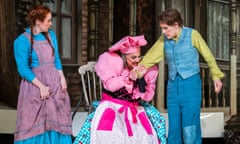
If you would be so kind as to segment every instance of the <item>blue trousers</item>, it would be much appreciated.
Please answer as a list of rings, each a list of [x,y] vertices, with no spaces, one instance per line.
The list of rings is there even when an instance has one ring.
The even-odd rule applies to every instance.
[[[168,80],[167,93],[167,102],[169,122],[168,144],[201,144],[201,132],[200,121],[201,99],[201,81],[200,76],[201,75],[197,74],[189,78],[185,79],[184,79],[179,75],[178,74],[174,80]]]

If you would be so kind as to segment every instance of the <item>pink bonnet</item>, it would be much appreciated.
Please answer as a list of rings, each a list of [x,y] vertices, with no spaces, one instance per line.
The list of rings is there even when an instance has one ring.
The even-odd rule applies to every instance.
[[[145,40],[144,35],[139,35],[141,36],[126,36],[124,37],[109,48],[109,51],[112,52],[120,50],[121,53],[126,54],[134,53],[139,51],[141,46],[145,46],[147,43],[146,38]]]

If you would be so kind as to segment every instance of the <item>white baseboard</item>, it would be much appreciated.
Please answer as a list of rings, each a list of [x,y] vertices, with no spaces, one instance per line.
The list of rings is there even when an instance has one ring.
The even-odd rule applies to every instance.
[[[5,134],[13,134],[15,132],[16,124],[16,110],[14,109],[0,109],[0,133]]]
[[[16,124],[16,110],[12,109],[0,109],[0,133],[3,134],[13,134],[15,132]],[[87,112],[77,112],[73,120],[72,127],[73,132],[73,136],[76,136],[78,133],[82,125],[88,114]]]
[[[201,113],[201,123],[202,137],[214,138],[223,137],[224,137],[224,113],[222,112],[212,112],[210,113]]]
[[[200,117],[201,121],[201,127],[202,137],[205,138],[215,138],[224,137],[224,113],[222,112],[206,112],[200,114],[202,115]],[[165,117],[166,121],[166,126],[167,134],[168,136],[168,117],[167,113],[160,113]]]
[[[225,136],[224,135],[224,113],[222,112],[207,112],[205,113],[201,113],[201,125],[202,137],[216,138]],[[13,134],[15,130],[16,124],[16,110],[12,109],[0,109],[0,133],[9,134]],[[74,119],[73,120],[72,126],[73,130],[73,136],[76,136],[78,133],[80,129],[88,114],[86,113],[88,112],[77,112]],[[168,117],[167,113],[160,113],[165,117],[166,121],[166,129],[168,133]]]

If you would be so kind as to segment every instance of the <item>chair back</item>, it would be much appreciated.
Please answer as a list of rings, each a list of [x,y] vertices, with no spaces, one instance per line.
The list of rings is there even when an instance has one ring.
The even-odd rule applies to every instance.
[[[77,135],[88,114],[93,111],[96,106],[97,108],[98,102],[93,102],[101,99],[102,87],[102,86],[101,82],[99,78],[96,74],[95,70],[95,66],[96,62],[95,61],[91,61],[86,64],[79,67],[78,71],[81,77],[81,86],[80,88],[82,92],[82,94],[79,100],[77,105],[74,109],[72,113],[72,119],[73,137],[74,139]],[[84,104],[84,111],[79,111],[80,107]]]
[[[93,102],[101,99],[102,87],[101,81],[97,75],[96,76],[95,67],[96,62],[95,61],[91,61],[86,64],[79,67],[78,71],[81,77],[82,89],[84,97],[85,102],[85,106],[86,110],[90,111],[91,110],[91,106]]]

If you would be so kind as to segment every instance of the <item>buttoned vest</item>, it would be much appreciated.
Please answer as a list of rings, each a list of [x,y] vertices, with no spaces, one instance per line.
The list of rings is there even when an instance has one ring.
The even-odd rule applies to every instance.
[[[178,74],[184,79],[188,78],[200,72],[199,63],[199,55],[197,49],[193,46],[192,41],[192,30],[191,28],[183,27],[179,38],[177,42],[171,39],[167,39],[166,35],[164,38],[164,49],[165,55],[168,65],[168,71],[169,79],[174,80],[177,74]]]

